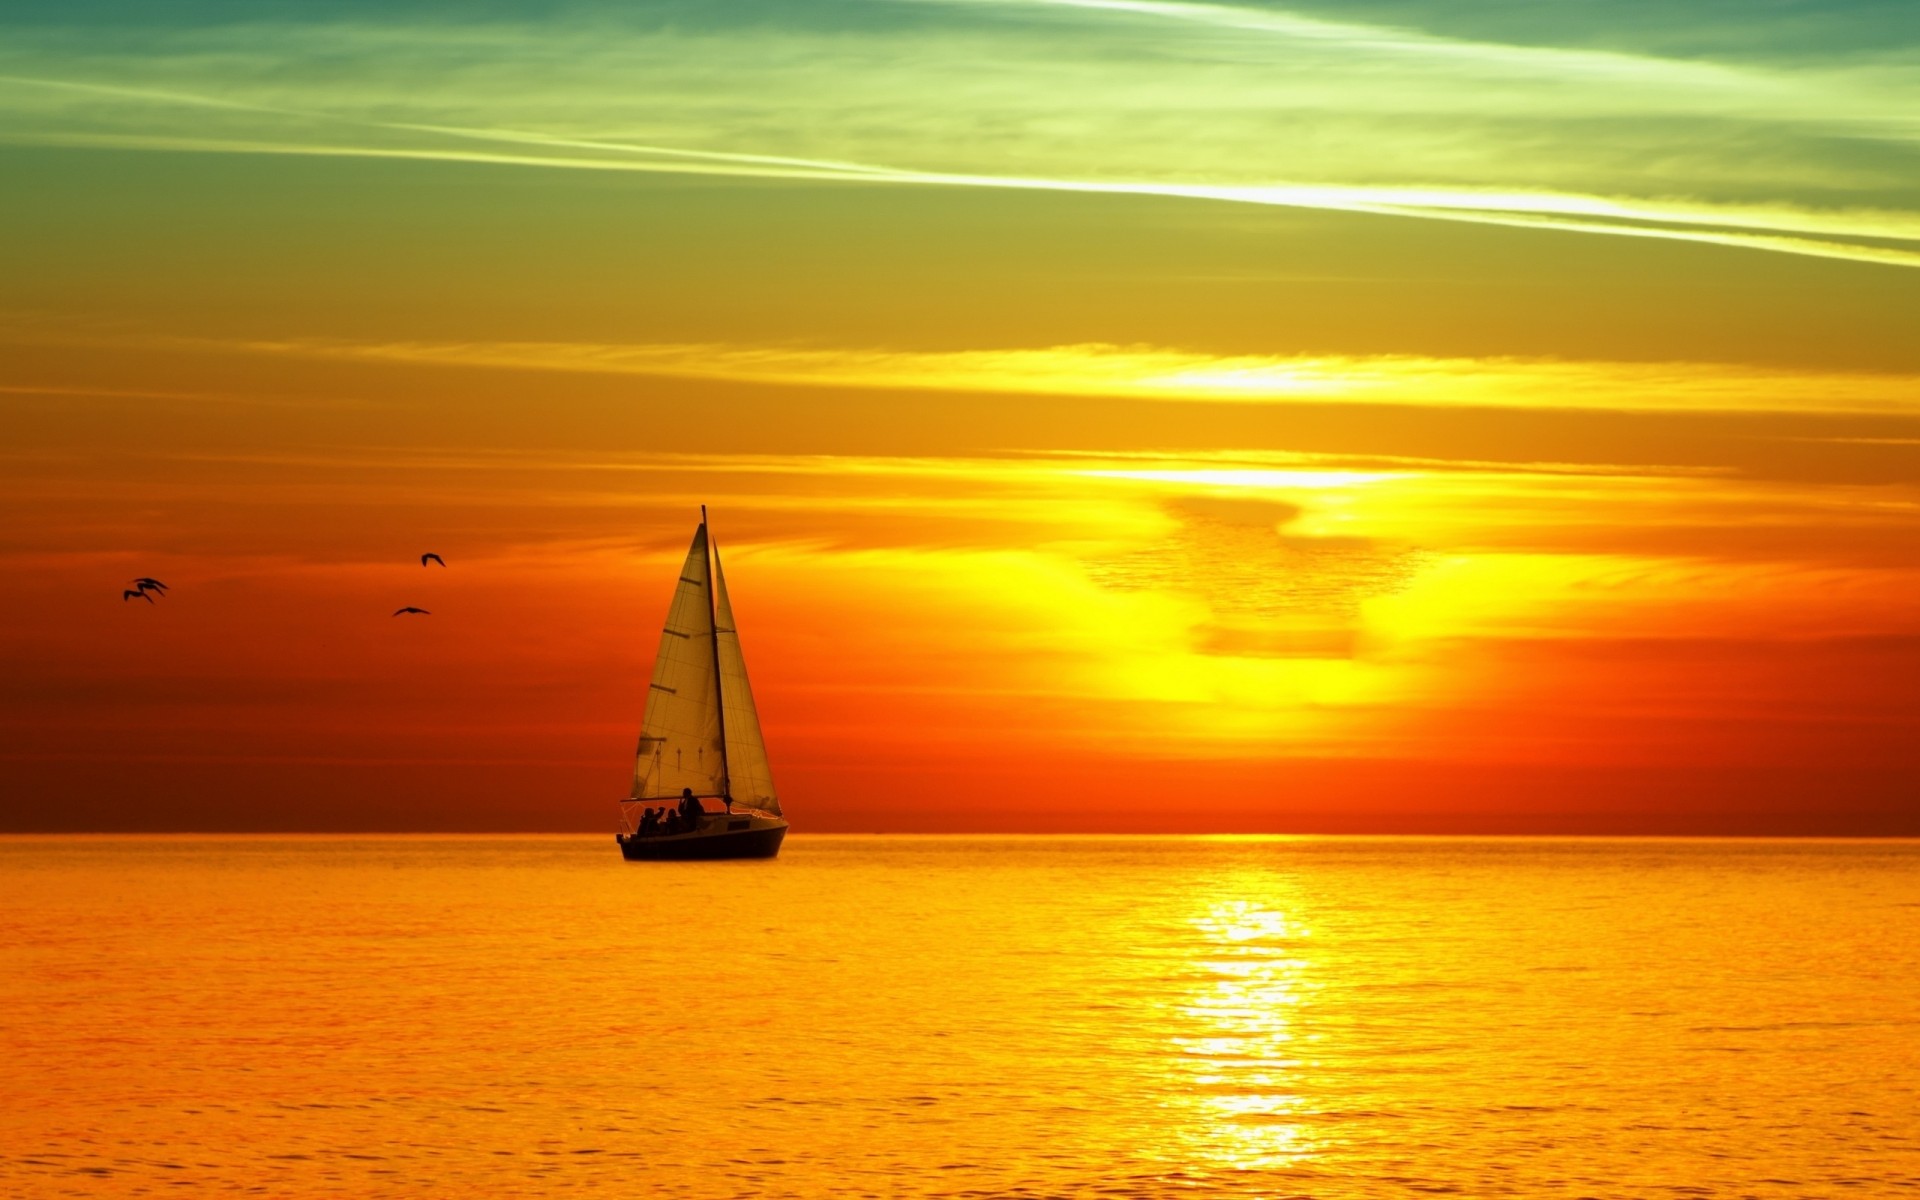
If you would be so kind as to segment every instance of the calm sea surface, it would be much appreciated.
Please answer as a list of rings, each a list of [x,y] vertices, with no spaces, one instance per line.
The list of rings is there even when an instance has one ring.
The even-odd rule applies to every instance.
[[[626,864],[610,838],[0,838],[0,1196],[108,1196],[236,1191],[283,1197],[647,1195],[938,1196],[1896,1196],[1920,1191],[1920,844],[1906,843],[824,837],[800,833],[774,863]]]

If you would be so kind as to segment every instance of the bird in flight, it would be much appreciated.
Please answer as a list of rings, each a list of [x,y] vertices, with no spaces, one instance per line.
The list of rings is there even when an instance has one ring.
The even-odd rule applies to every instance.
[[[142,577],[131,581],[143,594],[153,590],[163,595],[167,592],[167,585],[160,581],[149,577]]]
[[[421,555],[421,565],[425,568],[430,562],[437,563],[444,568],[446,565],[441,556],[436,553],[425,553]]]
[[[424,609],[412,606],[409,606],[398,609],[391,615],[396,617],[407,614],[432,615],[429,611]]]
[[[144,589],[123,589],[123,602],[136,598],[140,598],[145,600],[150,604],[154,603],[152,596],[147,593]]]

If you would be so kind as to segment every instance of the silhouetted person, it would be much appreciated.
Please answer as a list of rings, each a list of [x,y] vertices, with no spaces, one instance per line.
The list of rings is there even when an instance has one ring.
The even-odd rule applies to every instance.
[[[125,589],[123,592],[123,602],[135,598],[140,598],[145,600],[150,604],[154,603],[152,596],[148,594],[145,590]]]
[[[425,553],[421,555],[421,564],[424,568],[429,562],[436,563],[444,568],[446,565],[441,556],[435,553]]]
[[[690,788],[684,788],[680,808],[680,813],[683,823],[690,829],[698,829],[703,815],[703,810],[698,799],[694,795]]]
[[[395,617],[408,614],[431,615],[429,611],[424,609],[412,606],[408,606],[397,610],[391,615]]]
[[[673,835],[680,832],[680,820],[677,812],[669,812],[663,824],[663,832],[667,835]]]

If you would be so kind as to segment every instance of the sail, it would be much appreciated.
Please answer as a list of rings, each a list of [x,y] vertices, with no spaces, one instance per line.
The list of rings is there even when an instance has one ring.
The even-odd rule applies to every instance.
[[[649,688],[631,795],[635,799],[677,799],[686,787],[701,796],[719,796],[727,792],[727,761],[723,751],[713,643],[714,609],[708,595],[707,531],[703,523],[695,534],[671,602]]]
[[[736,803],[777,815],[781,812],[771,776],[771,772],[722,569],[716,547],[713,561],[715,589],[715,621],[731,796]]]

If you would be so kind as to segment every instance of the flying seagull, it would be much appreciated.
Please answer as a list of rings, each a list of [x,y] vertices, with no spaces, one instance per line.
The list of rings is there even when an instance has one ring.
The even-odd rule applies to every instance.
[[[425,553],[421,555],[421,565],[424,567],[428,565],[430,561],[438,564],[444,568],[446,565],[441,556],[436,553]]]
[[[145,600],[150,604],[154,603],[152,596],[148,594],[146,590],[126,589],[123,592],[123,602],[135,598],[140,598]]]
[[[131,581],[141,592],[156,591],[164,595],[168,589],[164,583],[149,577],[142,577]]]
[[[395,611],[392,616],[396,617],[407,614],[432,615],[429,611],[424,609],[412,606],[407,606]]]

